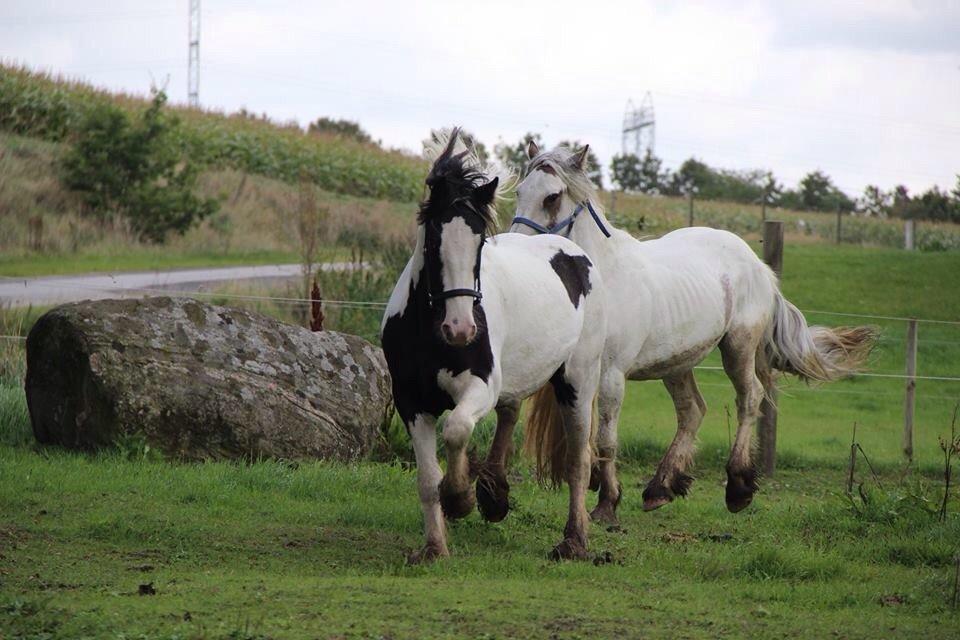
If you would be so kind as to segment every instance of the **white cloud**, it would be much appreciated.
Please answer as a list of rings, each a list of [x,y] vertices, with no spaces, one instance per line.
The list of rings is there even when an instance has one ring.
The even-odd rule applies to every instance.
[[[201,102],[226,109],[246,108],[303,123],[322,115],[355,119],[388,145],[416,148],[430,128],[459,122],[489,144],[518,138],[527,130],[541,131],[548,142],[572,138],[591,143],[604,161],[620,149],[619,128],[625,102],[652,89],[657,113],[657,152],[673,167],[691,154],[726,168],[768,167],[789,184],[811,169],[821,167],[852,193],[873,181],[887,187],[902,181],[916,191],[934,182],[951,186],[960,164],[960,21],[956,2],[800,3],[700,3],[673,5],[648,2],[375,2],[369,1],[244,3],[204,0],[202,48]],[[9,22],[0,26],[0,57],[68,69],[111,87],[146,91],[151,72],[159,79],[169,72],[172,99],[185,100],[187,2],[181,0],[173,6],[144,5],[137,2],[12,2]]]

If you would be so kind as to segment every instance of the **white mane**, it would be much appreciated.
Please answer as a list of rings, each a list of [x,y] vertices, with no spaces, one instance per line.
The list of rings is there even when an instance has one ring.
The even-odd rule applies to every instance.
[[[526,171],[527,174],[541,167],[549,167],[562,182],[566,185],[571,198],[576,202],[581,202],[589,200],[599,205],[596,186],[583,170],[576,167],[575,162],[576,153],[565,146],[558,146],[551,150],[541,152],[528,163]]]
[[[473,145],[468,145],[461,134],[458,134],[454,146],[454,153],[467,152],[463,160],[464,165],[481,173],[489,180],[498,177],[499,181],[495,196],[497,200],[505,198],[516,186],[517,177],[511,170],[497,162],[483,162]],[[423,157],[430,162],[434,162],[447,146],[455,129],[446,127],[431,132],[431,137],[423,141]]]

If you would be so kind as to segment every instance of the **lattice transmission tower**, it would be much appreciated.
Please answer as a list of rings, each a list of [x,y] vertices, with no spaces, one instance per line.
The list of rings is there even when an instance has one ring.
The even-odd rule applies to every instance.
[[[648,150],[653,154],[655,145],[655,119],[653,103],[651,94],[647,91],[639,107],[635,107],[632,100],[628,101],[624,116],[622,130],[622,154],[630,153],[642,158]]]
[[[200,0],[190,0],[189,5],[189,45],[188,68],[188,104],[193,107],[199,107],[199,52],[200,30]]]

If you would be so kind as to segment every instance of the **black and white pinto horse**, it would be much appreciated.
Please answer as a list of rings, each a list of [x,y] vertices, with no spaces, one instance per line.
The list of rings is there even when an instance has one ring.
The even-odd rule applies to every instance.
[[[676,435],[643,493],[645,511],[657,508],[688,492],[695,437],[707,409],[692,370],[718,345],[724,369],[736,391],[738,428],[727,466],[726,505],[733,513],[747,507],[758,487],[751,457],[751,430],[765,392],[772,388],[774,369],[816,381],[828,381],[848,376],[862,364],[876,340],[871,327],[838,328],[808,327],[802,313],[781,295],[776,277],[743,240],[729,232],[707,228],[688,228],[672,232],[656,240],[640,241],[610,225],[596,199],[595,187],[582,169],[587,148],[576,153],[563,147],[543,152],[532,142],[528,148],[529,163],[517,190],[517,215],[510,230],[528,234],[560,234],[582,247],[603,275],[607,300],[608,333],[598,399],[600,425],[597,433],[599,501],[592,517],[614,523],[622,489],[616,478],[617,426],[626,380],[662,379],[675,405],[678,424]]]
[[[423,549],[409,557],[412,563],[449,555],[444,517],[461,518],[470,513],[478,499],[481,513],[490,521],[502,520],[508,509],[505,465],[521,401],[550,381],[562,406],[552,425],[552,434],[541,443],[541,454],[555,464],[560,457],[569,489],[569,514],[563,540],[552,550],[555,558],[585,558],[589,517],[584,504],[590,469],[589,441],[592,407],[598,383],[606,322],[601,277],[583,251],[569,240],[556,236],[528,237],[516,234],[491,235],[495,229],[494,201],[501,181],[461,142],[455,129],[436,145],[441,149],[426,180],[430,193],[420,207],[415,249],[390,298],[381,329],[382,345],[392,378],[395,406],[411,437],[415,453],[426,540]],[[474,494],[466,449],[477,420],[496,408],[498,431]],[[442,430],[447,460],[446,474],[442,476],[436,453],[436,427],[441,414],[450,410]]]

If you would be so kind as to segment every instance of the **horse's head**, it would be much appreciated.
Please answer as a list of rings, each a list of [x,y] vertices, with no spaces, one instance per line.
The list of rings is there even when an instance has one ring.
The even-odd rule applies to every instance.
[[[589,145],[576,152],[562,146],[542,153],[534,141],[529,142],[527,152],[529,160],[524,176],[517,188],[517,211],[511,231],[530,234],[541,233],[558,233],[569,236],[569,229],[581,204],[590,200],[596,190],[584,170]]]
[[[441,339],[453,346],[467,346],[484,330],[485,320],[480,302],[481,296],[480,270],[483,245],[487,236],[495,231],[495,216],[492,205],[496,196],[499,182],[497,176],[491,179],[482,171],[476,158],[469,149],[457,150],[460,130],[454,129],[449,136],[449,141],[434,162],[426,181],[429,191],[427,199],[421,204],[418,219],[424,234],[424,272],[429,301],[436,313],[435,320]]]

